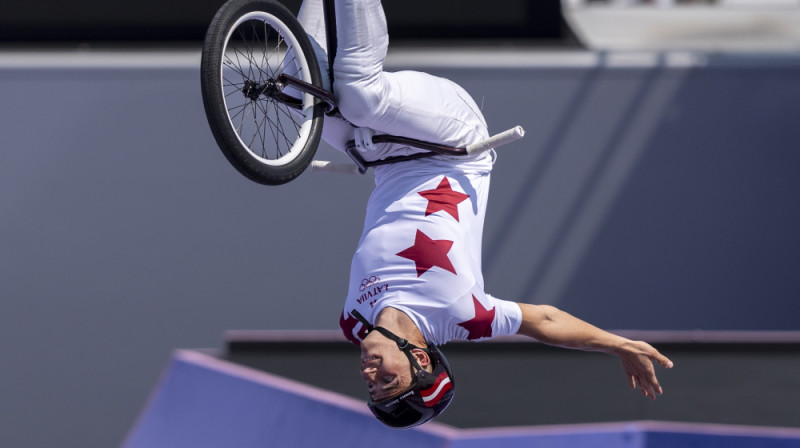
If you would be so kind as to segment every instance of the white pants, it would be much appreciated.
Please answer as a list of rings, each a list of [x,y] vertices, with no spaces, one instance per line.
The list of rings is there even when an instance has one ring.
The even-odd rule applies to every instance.
[[[406,71],[392,73],[383,71],[389,41],[385,16],[380,0],[335,0],[338,46],[333,67],[335,93],[342,116],[355,126],[369,128],[379,133],[406,137],[455,146],[464,146],[489,137],[483,114],[466,91],[451,81],[422,72]],[[298,18],[315,46],[324,80],[328,83],[326,42],[322,0],[304,0]],[[347,140],[353,139],[353,127],[340,120],[326,118],[322,137],[335,148],[342,150]],[[387,145],[365,158],[370,160],[416,151],[396,145]]]

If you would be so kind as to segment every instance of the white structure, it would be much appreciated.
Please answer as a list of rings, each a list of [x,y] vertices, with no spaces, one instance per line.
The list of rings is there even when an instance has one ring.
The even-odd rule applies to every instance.
[[[608,0],[604,1],[574,0],[563,0],[564,16],[583,43],[593,50],[689,50],[755,52],[800,52],[800,0],[701,0],[689,1],[667,0]]]

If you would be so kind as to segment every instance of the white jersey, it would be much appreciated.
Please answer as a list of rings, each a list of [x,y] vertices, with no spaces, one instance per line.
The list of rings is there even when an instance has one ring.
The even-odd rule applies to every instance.
[[[481,269],[481,237],[493,157],[489,153],[469,158],[437,157],[381,166],[375,169],[376,187],[368,203],[364,231],[352,263],[349,290],[340,325],[348,338],[358,345],[366,330],[350,312],[356,309],[371,325],[382,308],[394,307],[408,315],[420,329],[427,342],[439,345],[454,339],[477,340],[499,335],[516,333],[521,321],[521,312],[517,304],[495,299],[484,293]],[[389,41],[385,17],[380,0],[336,0],[336,20],[345,25],[337,27],[338,51],[333,66],[334,86],[328,85],[328,73],[323,73],[323,82],[336,93],[338,107],[343,118],[327,117],[323,129],[323,138],[340,151],[354,135],[356,127],[376,132],[458,147],[478,142],[488,137],[487,126],[479,107],[465,90],[452,81],[425,73],[412,71],[386,72],[383,68]],[[328,67],[322,0],[304,0],[298,18],[309,36],[322,68]],[[361,154],[368,161],[412,153],[419,150],[394,144],[383,144]]]
[[[372,325],[383,308],[393,307],[407,314],[418,327],[428,343],[440,345],[453,340],[478,340],[517,333],[521,322],[521,311],[516,303],[497,299],[485,293],[481,268],[481,241],[486,202],[488,195],[492,157],[487,154],[461,163],[434,158],[383,166],[376,170],[376,187],[368,203],[364,230],[352,263],[348,295],[340,321],[340,325],[346,337],[358,345],[367,330],[351,313],[355,309]]]

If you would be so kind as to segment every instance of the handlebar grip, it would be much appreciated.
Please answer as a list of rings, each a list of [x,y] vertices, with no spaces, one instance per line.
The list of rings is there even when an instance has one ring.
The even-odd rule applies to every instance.
[[[487,139],[477,143],[469,145],[466,148],[467,154],[472,155],[515,141],[524,137],[525,132],[521,125],[520,127],[519,125],[488,138]]]
[[[348,163],[335,163],[327,161],[322,161],[314,160],[311,164],[311,170],[315,173],[328,173],[349,174],[353,175],[360,174],[358,166]]]

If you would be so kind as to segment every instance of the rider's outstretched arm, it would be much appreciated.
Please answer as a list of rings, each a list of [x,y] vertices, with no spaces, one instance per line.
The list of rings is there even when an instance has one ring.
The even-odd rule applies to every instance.
[[[645,342],[632,340],[610,333],[549,305],[535,305],[520,303],[523,319],[518,333],[528,336],[550,345],[573,349],[603,352],[617,356],[621,362],[630,386],[634,388],[638,385],[643,395],[652,399],[663,393],[655,374],[653,361],[666,368],[672,368],[673,362]]]

